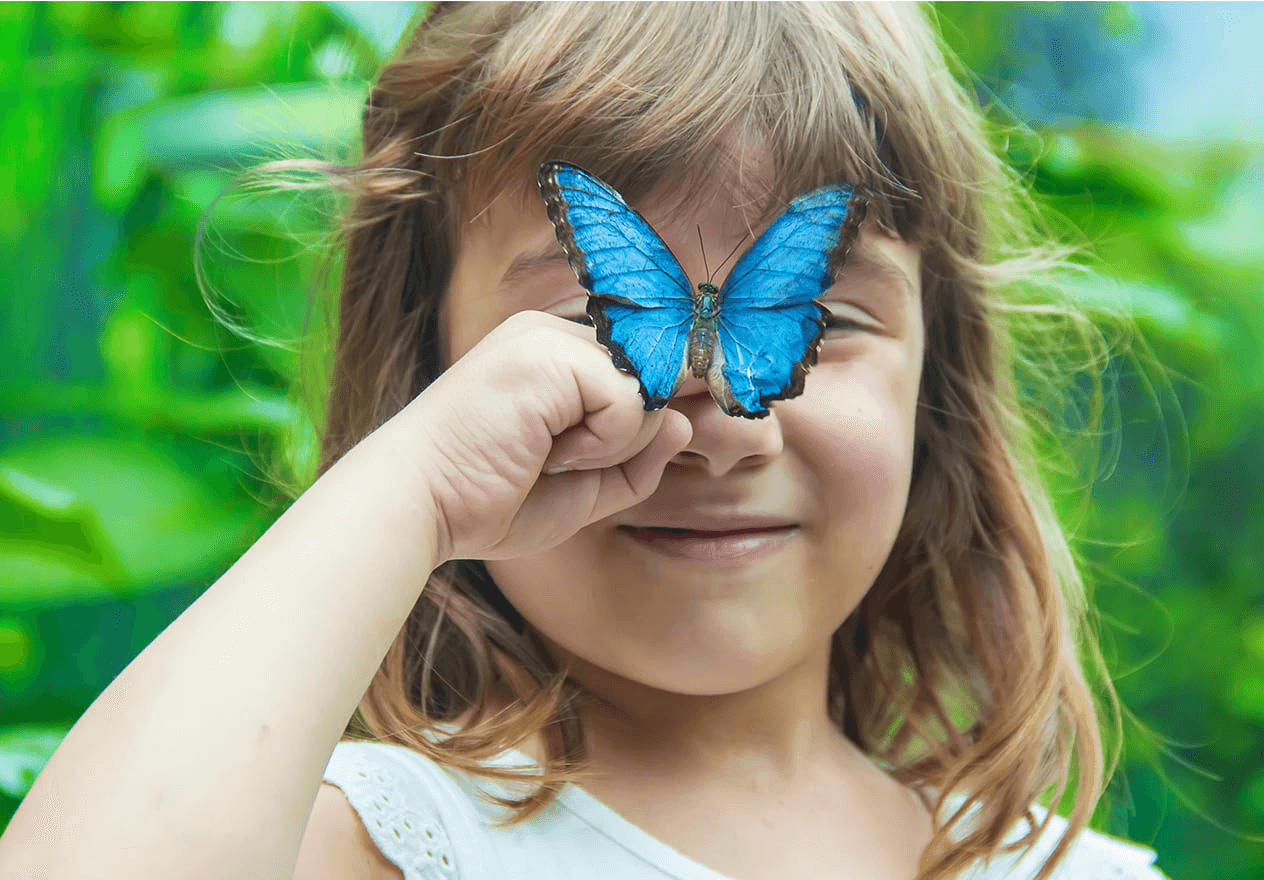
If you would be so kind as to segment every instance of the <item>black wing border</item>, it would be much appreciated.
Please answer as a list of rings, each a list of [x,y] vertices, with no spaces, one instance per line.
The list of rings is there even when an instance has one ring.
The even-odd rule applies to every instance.
[[[589,293],[586,304],[586,312],[593,323],[598,340],[609,352],[616,368],[636,378],[646,411],[655,411],[664,407],[672,396],[652,395],[641,380],[640,374],[622,346],[611,338],[613,323],[606,313],[606,300],[619,302],[619,298],[596,292],[587,269],[587,254],[574,240],[574,228],[568,218],[569,205],[556,176],[559,169],[576,171],[598,183],[640,220],[649,230],[654,229],[638,211],[627,203],[620,193],[591,172],[569,163],[551,161],[541,164],[537,174],[537,185],[545,203],[548,216],[554,228],[556,236],[578,281]],[[681,275],[687,278],[676,257],[664,241],[664,247],[676,262]]]
[[[761,411],[750,412],[733,398],[724,409],[727,415],[751,419],[763,419],[769,414],[769,404],[778,400],[792,399],[803,392],[808,372],[817,363],[827,323],[833,315],[826,306],[819,302],[814,302],[819,311],[817,320],[818,330],[808,346],[803,357],[792,368],[790,380],[781,390],[760,397]],[[838,240],[828,253],[826,261],[826,272],[832,284],[845,264],[847,258],[859,235],[860,228],[866,218],[870,197],[867,190],[855,184],[839,184],[851,188],[845,207],[845,220],[838,228]]]

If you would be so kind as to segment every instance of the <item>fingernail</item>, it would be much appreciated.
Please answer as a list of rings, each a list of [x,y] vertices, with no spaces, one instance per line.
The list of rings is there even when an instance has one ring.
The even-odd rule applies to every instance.
[[[547,476],[553,476],[568,472],[572,469],[564,466],[554,466],[552,467],[548,467],[543,469],[542,473]]]

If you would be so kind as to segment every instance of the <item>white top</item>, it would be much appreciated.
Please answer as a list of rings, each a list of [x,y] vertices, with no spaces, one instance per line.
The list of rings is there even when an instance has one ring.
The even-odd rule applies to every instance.
[[[603,880],[729,880],[724,876],[686,857],[628,821],[578,787],[569,783],[546,809],[524,822],[500,828],[492,823],[507,811],[479,797],[479,788],[506,793],[495,781],[477,778],[437,764],[411,749],[391,744],[343,742],[336,746],[322,778],[342,790],[381,852],[403,872],[405,880],[505,880],[510,877],[549,880],[592,880],[597,865]],[[1085,829],[1054,876],[1060,880],[1167,880],[1153,864],[1156,855],[1152,850]],[[1025,853],[1000,856],[987,865],[979,863],[960,880],[1029,880],[1054,848],[1068,823],[1056,815],[1035,847]],[[536,766],[528,756],[511,750],[496,760],[504,766]],[[1041,821],[1046,813],[1037,805],[1032,810]]]

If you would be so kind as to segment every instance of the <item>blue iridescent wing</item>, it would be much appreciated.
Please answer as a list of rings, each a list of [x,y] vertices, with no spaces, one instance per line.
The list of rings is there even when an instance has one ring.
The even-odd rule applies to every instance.
[[[728,414],[758,419],[767,415],[769,402],[801,394],[808,368],[815,363],[828,312],[817,300],[832,286],[864,219],[867,203],[864,193],[853,187],[839,185],[819,189],[795,199],[737,262],[722,287],[716,351],[707,378],[713,397]]]
[[[646,410],[660,409],[677,390],[684,374],[689,332],[693,322],[693,296],[689,280],[664,242],[618,192],[581,168],[552,161],[542,165],[536,178],[559,240],[580,283],[590,292],[586,309],[594,323],[599,340],[611,353],[615,366],[638,377]]]

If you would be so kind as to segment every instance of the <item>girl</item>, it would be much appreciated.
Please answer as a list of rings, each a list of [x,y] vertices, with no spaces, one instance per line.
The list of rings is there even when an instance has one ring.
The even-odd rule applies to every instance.
[[[365,107],[363,161],[335,172],[355,194],[345,236],[340,329],[321,476],[244,556],[121,674],[69,733],[0,841],[0,874],[7,878],[562,878],[795,878],[1158,877],[1151,852],[1083,829],[1107,776],[1092,693],[1076,658],[1084,632],[1083,592],[1017,417],[1003,278],[1050,262],[1011,253],[1021,216],[1006,199],[1009,182],[916,6],[771,4],[439,4],[381,74]],[[868,215],[825,303],[834,316],[800,395],[776,402],[765,419],[730,418],[691,375],[665,408],[651,412],[583,320],[586,303],[533,182],[546,159],[582,165],[625,194],[672,250],[694,283],[706,278],[701,255],[730,253],[802,193],[842,181],[870,192]],[[1060,800],[1076,766],[1069,822],[1035,804]]]

